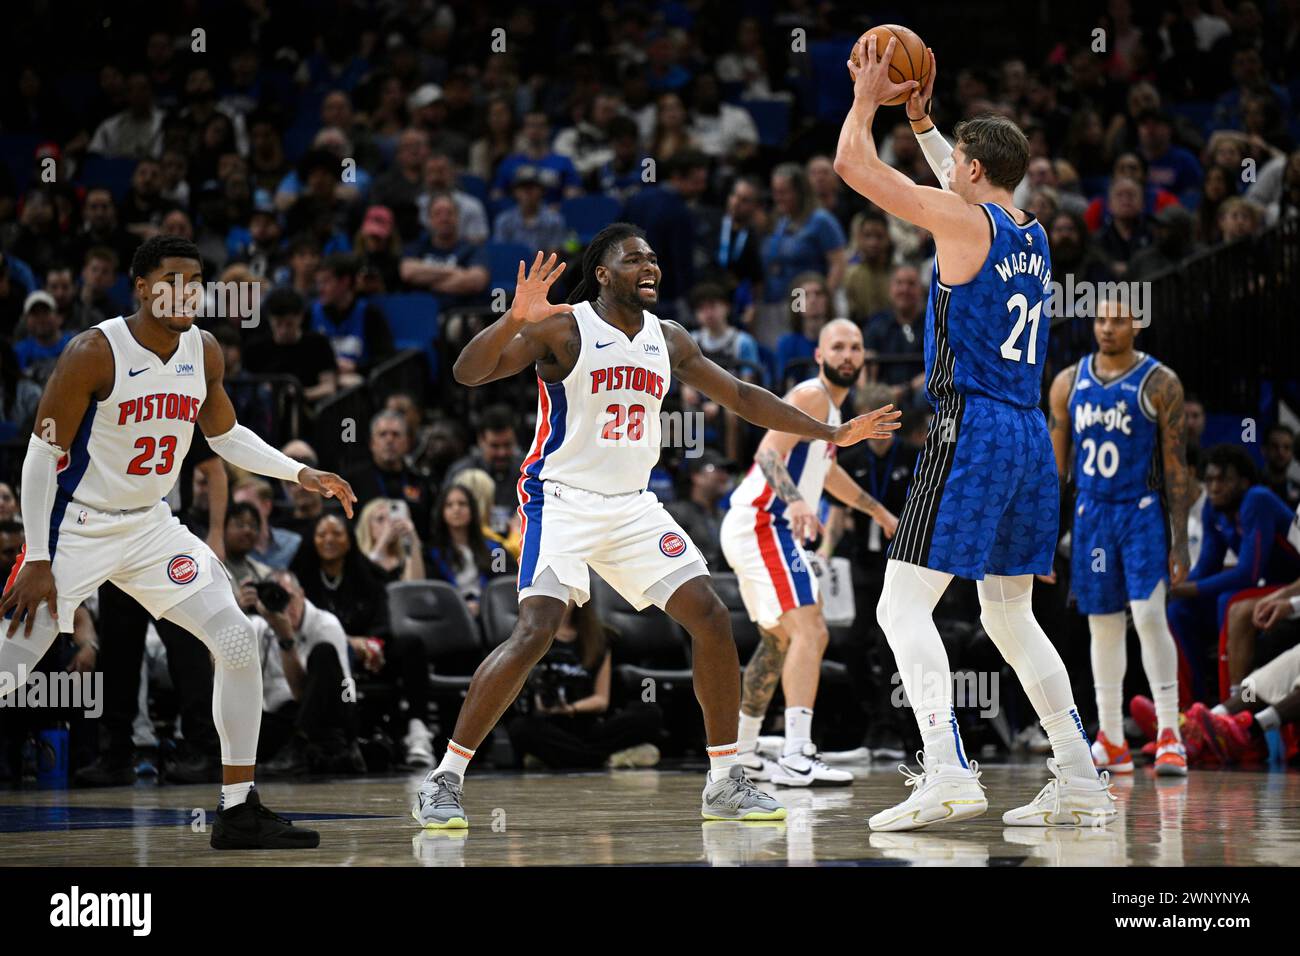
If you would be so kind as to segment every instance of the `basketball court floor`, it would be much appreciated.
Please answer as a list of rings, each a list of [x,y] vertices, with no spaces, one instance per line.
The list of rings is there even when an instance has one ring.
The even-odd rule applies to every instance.
[[[783,823],[703,822],[698,814],[702,775],[697,767],[574,774],[471,772],[466,798],[471,830],[439,833],[419,829],[407,812],[421,773],[306,783],[268,781],[259,787],[268,806],[321,831],[318,850],[217,853],[206,844],[217,787],[139,785],[129,789],[0,792],[0,859],[7,866],[188,866],[354,865],[358,866],[811,865],[1010,866],[1239,866],[1300,865],[1300,774],[1293,772],[1199,771],[1184,781],[1157,780],[1145,769],[1115,784],[1120,819],[1107,829],[1036,829],[1003,827],[1000,812],[1031,799],[1048,777],[1041,761],[983,767],[991,809],[982,819],[913,833],[871,834],[865,823],[870,814],[901,799],[908,793],[895,766],[855,765],[858,781],[850,789],[774,790],[785,801],[790,817]]]

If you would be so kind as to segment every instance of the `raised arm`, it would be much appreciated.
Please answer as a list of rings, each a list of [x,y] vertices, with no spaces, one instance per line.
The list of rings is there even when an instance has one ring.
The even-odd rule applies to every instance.
[[[899,427],[900,412],[891,404],[855,418],[834,428],[810,416],[763,388],[739,380],[702,354],[697,344],[677,322],[665,321],[662,325],[669,347],[673,375],[682,382],[697,389],[709,398],[748,421],[761,427],[806,438],[826,440],[843,447],[871,437],[884,437]]]
[[[1190,483],[1186,463],[1186,446],[1184,416],[1184,395],[1180,380],[1172,370],[1161,365],[1153,374],[1150,383],[1150,402],[1157,414],[1163,469],[1166,501],[1171,525],[1169,563],[1170,585],[1177,585],[1186,578],[1190,565],[1188,542],[1188,515],[1191,503]]]
[[[930,68],[925,87],[914,91],[905,105],[907,118],[927,162],[943,190],[949,190],[949,167],[953,151],[952,147],[938,130],[930,115],[937,68],[933,51],[927,47],[927,55],[930,61]]]
[[[558,364],[577,356],[557,355],[556,333],[573,325],[565,319],[573,312],[573,306],[565,303],[551,304],[548,300],[549,290],[565,269],[565,263],[556,264],[558,256],[554,253],[543,263],[540,250],[526,276],[522,259],[518,268],[515,294],[510,308],[502,317],[478,333],[462,350],[453,367],[453,376],[459,384],[475,386],[515,375],[532,364],[551,358]],[[561,335],[560,340],[565,341],[571,336]]]

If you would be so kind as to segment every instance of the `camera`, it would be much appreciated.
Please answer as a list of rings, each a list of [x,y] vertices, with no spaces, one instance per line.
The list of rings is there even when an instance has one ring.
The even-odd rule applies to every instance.
[[[271,613],[280,613],[284,611],[290,600],[289,592],[281,585],[273,581],[256,581],[254,585],[259,599],[263,606]]]

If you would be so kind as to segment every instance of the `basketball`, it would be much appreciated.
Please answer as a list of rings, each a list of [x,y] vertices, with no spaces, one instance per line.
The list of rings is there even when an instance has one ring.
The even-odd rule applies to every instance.
[[[929,77],[931,65],[925,44],[917,34],[908,28],[893,23],[874,27],[863,34],[851,50],[851,59],[855,67],[859,65],[858,45],[867,37],[876,36],[877,55],[883,57],[887,45],[892,36],[898,39],[889,67],[889,78],[899,84],[915,79],[923,89]],[[904,104],[910,94],[901,94],[895,98],[885,101],[884,105],[895,106]]]

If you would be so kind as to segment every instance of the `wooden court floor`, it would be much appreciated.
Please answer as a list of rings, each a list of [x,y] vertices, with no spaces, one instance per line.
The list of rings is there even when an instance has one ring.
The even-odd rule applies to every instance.
[[[991,810],[981,819],[909,834],[871,834],[865,823],[870,814],[903,798],[907,791],[894,765],[855,765],[858,781],[849,789],[775,790],[791,813],[783,824],[706,823],[699,818],[700,770],[643,770],[561,775],[470,771],[466,801],[472,829],[449,834],[422,831],[408,814],[420,774],[303,783],[270,781],[258,786],[268,807],[321,830],[322,844],[316,851],[219,853],[209,850],[199,809],[216,805],[216,787],[138,785],[132,788],[61,791],[0,791],[0,861],[7,866],[185,865],[210,866],[356,865],[375,866],[761,865],[1080,866],[1300,865],[1300,772],[1199,771],[1185,781],[1156,780],[1145,768],[1116,784],[1120,820],[1106,830],[1004,828],[1000,812],[1032,798],[1048,777],[1040,762],[984,767]]]

